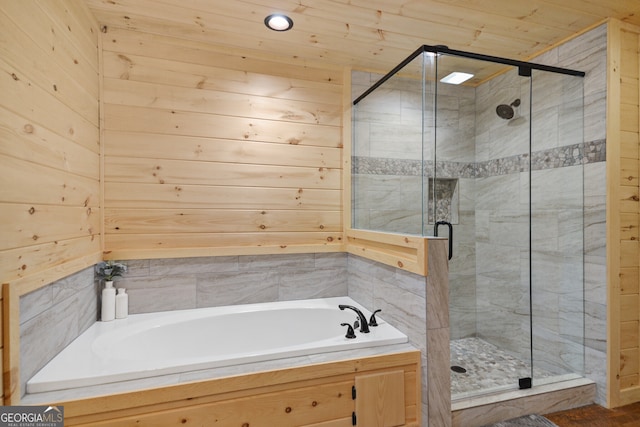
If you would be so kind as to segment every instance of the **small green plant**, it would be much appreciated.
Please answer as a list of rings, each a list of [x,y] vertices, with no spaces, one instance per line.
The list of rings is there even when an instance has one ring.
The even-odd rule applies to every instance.
[[[95,265],[95,270],[97,275],[102,279],[106,281],[112,281],[114,277],[122,276],[127,270],[127,266],[121,263],[116,262],[112,261],[103,261]]]

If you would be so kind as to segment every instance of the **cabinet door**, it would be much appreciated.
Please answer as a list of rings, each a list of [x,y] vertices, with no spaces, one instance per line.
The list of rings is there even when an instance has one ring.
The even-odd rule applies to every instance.
[[[101,423],[71,424],[85,427],[128,427],[132,426],[149,427],[211,426],[220,427],[292,427],[308,425],[322,427],[346,427],[351,426],[353,407],[352,390],[353,380],[345,380],[330,383],[301,387],[304,381],[292,384],[290,389],[276,391],[217,401],[200,403],[194,402],[190,405],[107,420]]]
[[[370,427],[390,427],[401,426],[405,424],[404,370],[388,372],[367,375],[357,376],[355,380],[356,390],[356,414],[357,426]]]

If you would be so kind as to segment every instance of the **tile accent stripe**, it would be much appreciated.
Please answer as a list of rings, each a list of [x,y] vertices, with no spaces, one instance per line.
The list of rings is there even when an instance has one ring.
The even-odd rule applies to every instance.
[[[544,170],[606,161],[606,141],[602,139],[581,144],[575,144],[532,153],[531,160],[532,170]],[[529,153],[525,154],[517,155],[487,161],[472,163],[448,162],[436,162],[440,178],[480,178],[529,171]],[[422,169],[420,160],[412,160],[353,156],[352,161],[352,174],[415,176],[434,176],[434,170],[433,161],[424,161]]]

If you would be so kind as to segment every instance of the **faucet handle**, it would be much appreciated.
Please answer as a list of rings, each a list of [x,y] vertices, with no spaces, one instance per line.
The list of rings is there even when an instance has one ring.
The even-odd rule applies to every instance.
[[[346,338],[351,339],[356,338],[356,336],[353,327],[348,323],[341,323],[341,326],[347,326],[347,332],[345,336]]]
[[[379,325],[378,324],[375,316],[376,314],[377,313],[383,311],[380,309],[376,310],[372,313],[372,314],[369,321],[369,326],[375,327]]]

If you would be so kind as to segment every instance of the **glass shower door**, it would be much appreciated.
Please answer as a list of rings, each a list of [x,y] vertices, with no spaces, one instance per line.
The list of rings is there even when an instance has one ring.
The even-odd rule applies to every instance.
[[[437,66],[437,87],[435,172],[432,185],[434,192],[429,219],[434,222],[445,221],[452,223],[455,238],[449,276],[452,367],[452,394],[454,399],[474,394],[528,386],[532,375],[531,347],[530,228],[529,168],[530,138],[530,77],[520,75],[518,67],[505,67],[505,72],[486,81],[478,81],[472,78],[461,84],[446,83],[446,77],[457,71],[478,76],[486,64],[482,61],[439,54]]]

